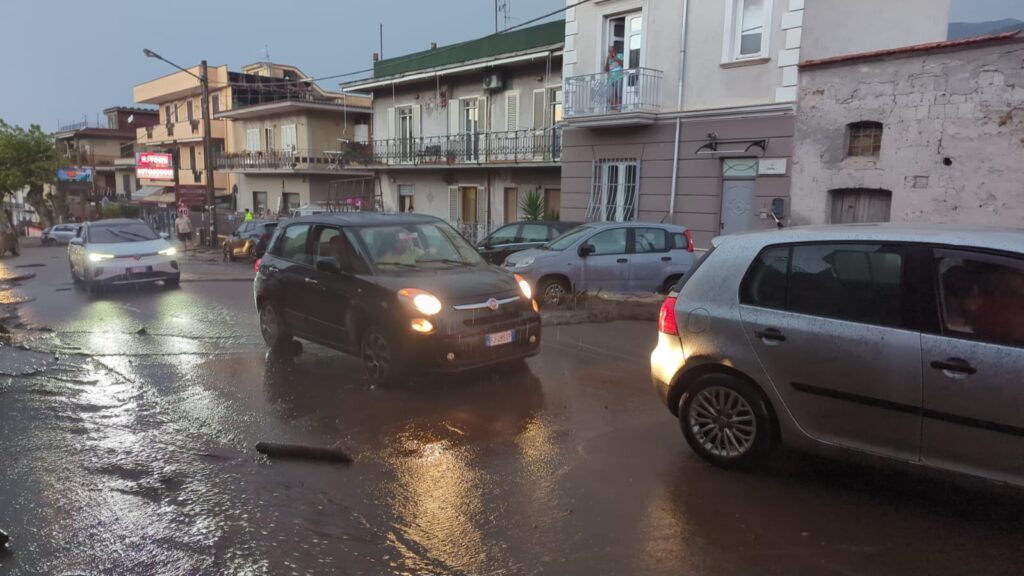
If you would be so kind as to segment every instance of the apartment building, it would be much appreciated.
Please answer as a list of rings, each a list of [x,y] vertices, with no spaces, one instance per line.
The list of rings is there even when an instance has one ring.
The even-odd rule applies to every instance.
[[[117,179],[119,159],[133,154],[136,135],[136,130],[152,126],[158,122],[157,110],[133,107],[112,107],[104,110],[102,119],[60,125],[55,135],[56,147],[64,162],[75,176],[67,177],[68,171],[59,174],[55,191],[65,199],[73,216],[81,218],[88,215],[87,205],[105,198],[127,197],[120,193]]]
[[[226,152],[217,159],[217,169],[233,175],[232,191],[238,210],[249,209],[258,214],[286,214],[303,206],[311,205],[329,209],[355,208],[348,204],[372,202],[374,189],[372,174],[367,168],[371,98],[367,95],[325,91],[296,67],[265,62],[245,66],[233,89],[248,94],[247,98],[232,103],[231,108],[215,113],[214,119],[228,121]]]
[[[707,247],[715,235],[774,225],[789,216],[790,181],[800,61],[945,39],[950,0],[863,0],[859,2],[786,0],[723,0],[712,2],[681,0],[605,0],[569,8],[566,13],[564,66],[565,88],[565,128],[562,135],[562,215],[563,219],[663,221],[686,225],[699,246]]]
[[[201,72],[199,66],[190,67],[187,72],[175,72],[133,87],[133,95],[136,103],[154,105],[159,108],[159,123],[136,130],[137,145],[144,151],[170,153],[174,164],[173,178],[165,180],[142,179],[140,184],[147,189],[140,201],[145,204],[175,205],[180,202],[196,207],[206,205],[205,154],[219,155],[226,147],[227,121],[215,118],[221,111],[230,108],[235,94],[231,83],[239,80],[238,73],[230,72],[226,65],[208,67],[211,116],[210,126],[211,150],[204,149],[204,126],[202,121],[201,86],[197,78]],[[227,173],[213,172],[215,196],[218,205],[230,203],[231,190]]]
[[[373,94],[372,161],[385,209],[426,213],[448,220],[473,240],[498,225],[518,219],[522,200],[529,193],[544,195],[549,212],[561,211],[560,167],[562,104],[562,51],[565,23],[558,21],[375,62],[373,78],[345,84],[345,88]]]

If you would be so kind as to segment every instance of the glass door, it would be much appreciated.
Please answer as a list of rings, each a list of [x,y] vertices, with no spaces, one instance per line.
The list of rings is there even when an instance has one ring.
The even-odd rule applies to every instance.
[[[480,120],[479,99],[475,98],[462,99],[462,127],[464,141],[465,157],[466,161],[479,161],[479,140]]]

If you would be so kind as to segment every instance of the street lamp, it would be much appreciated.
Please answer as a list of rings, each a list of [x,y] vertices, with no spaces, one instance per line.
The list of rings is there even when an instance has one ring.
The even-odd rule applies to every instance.
[[[201,90],[201,110],[203,125],[204,168],[206,175],[206,193],[211,222],[210,233],[210,247],[217,248],[217,226],[213,174],[213,155],[211,139],[208,71],[206,59],[200,62],[200,74],[198,75],[170,61],[149,49],[144,48],[143,53],[146,57],[160,60],[195,78],[200,82]]]

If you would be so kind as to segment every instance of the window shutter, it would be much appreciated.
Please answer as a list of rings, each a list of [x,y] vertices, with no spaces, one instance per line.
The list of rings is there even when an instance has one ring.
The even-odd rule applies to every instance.
[[[397,138],[397,120],[396,111],[394,107],[388,107],[387,110],[387,135],[389,139]]]
[[[448,188],[449,204],[449,222],[454,225],[458,223],[461,213],[461,189],[457,186],[451,186]]]
[[[461,108],[459,99],[456,98],[448,100],[447,108],[448,110],[448,131],[449,135],[455,135],[460,133],[460,117]]]
[[[421,127],[421,105],[412,105],[412,138],[418,138],[422,136]]]
[[[546,126],[545,109],[545,90],[535,90],[533,93],[533,128],[537,130],[542,129]]]
[[[479,132],[486,132],[490,130],[490,111],[488,107],[489,98],[485,97],[478,97],[478,104],[479,126]]]
[[[518,117],[519,109],[519,92],[508,92],[506,95],[506,108],[505,112],[506,124],[505,131],[514,131],[519,129],[519,121]]]
[[[483,226],[485,230],[488,228],[488,216],[489,192],[486,188],[477,188],[477,221],[478,225]]]

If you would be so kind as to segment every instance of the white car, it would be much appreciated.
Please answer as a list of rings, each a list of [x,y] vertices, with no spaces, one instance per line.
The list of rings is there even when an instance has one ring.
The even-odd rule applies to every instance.
[[[180,280],[177,249],[144,222],[136,219],[108,219],[83,224],[75,238],[71,239],[68,250],[71,275],[74,282],[83,286],[90,291],[100,286],[143,283],[162,281],[166,287],[178,287]]]
[[[41,243],[44,245],[55,244],[67,244],[76,234],[81,225],[77,223],[70,223],[68,224],[57,224],[44,230],[41,237]]]

